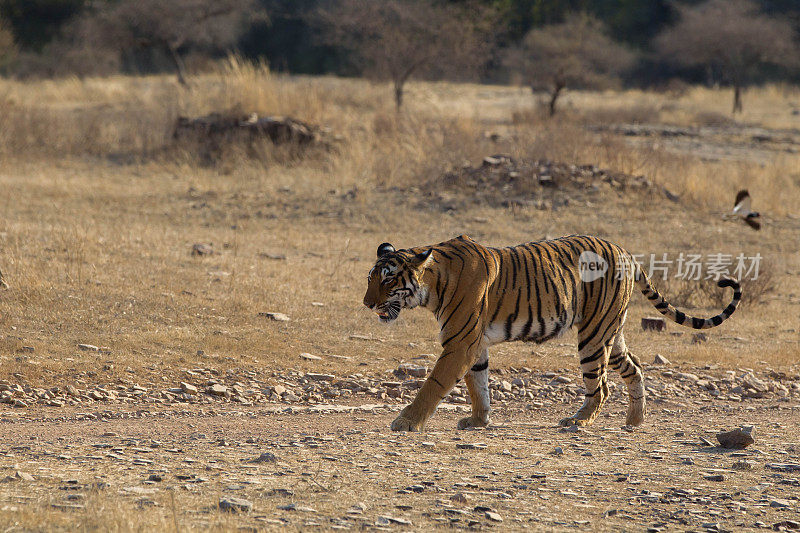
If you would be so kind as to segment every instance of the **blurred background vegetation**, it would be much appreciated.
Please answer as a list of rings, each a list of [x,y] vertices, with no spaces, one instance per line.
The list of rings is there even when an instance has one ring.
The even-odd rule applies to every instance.
[[[186,74],[207,71],[215,61],[232,54],[268,65],[273,72],[366,77],[393,82],[397,107],[401,107],[404,83],[410,78],[521,84],[550,93],[550,114],[556,111],[556,100],[563,89],[648,88],[673,90],[682,83],[731,86],[735,91],[734,113],[741,110],[740,88],[769,81],[800,81],[800,56],[797,36],[800,31],[800,3],[796,0],[487,0],[171,0],[0,0],[0,75],[19,78],[175,72],[178,82],[186,85]]]

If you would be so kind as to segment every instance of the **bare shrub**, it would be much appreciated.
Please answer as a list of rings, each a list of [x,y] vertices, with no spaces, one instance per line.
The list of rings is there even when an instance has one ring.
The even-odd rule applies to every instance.
[[[733,113],[742,111],[741,93],[761,66],[769,64],[795,67],[800,59],[800,49],[795,41],[794,31],[789,20],[770,16],[760,12],[756,3],[749,0],[709,0],[699,5],[676,5],[680,18],[677,24],[661,33],[655,40],[655,45],[662,57],[672,63],[689,66],[705,65],[712,68],[720,69],[724,77],[734,88]]]
[[[400,109],[403,103],[405,84],[414,77],[441,78],[445,76],[466,79],[473,78],[489,58],[490,49],[489,34],[491,19],[488,11],[473,5],[466,9],[427,0],[388,0],[380,1],[342,0],[333,3],[317,13],[315,18],[326,41],[348,49],[359,71],[376,80],[392,81],[396,108]]]
[[[120,63],[125,56],[148,50],[165,54],[172,62],[179,82],[183,85],[187,84],[184,56],[186,52],[199,49],[218,51],[226,49],[235,43],[245,28],[244,22],[263,17],[254,0],[173,0],[166,2],[159,0],[122,0],[114,3],[93,3],[91,9],[71,26],[66,33],[68,44],[60,43],[66,50],[65,54],[75,56],[71,63],[73,68],[83,61],[85,68],[91,68],[98,56],[112,56]]]
[[[568,15],[565,22],[531,30],[524,38],[521,45],[508,51],[504,61],[507,67],[521,75],[525,83],[531,87],[532,91],[543,90],[549,91],[548,113],[552,116],[556,111],[556,102],[565,87],[590,88],[606,88],[618,86],[620,73],[631,67],[635,59],[635,54],[606,35],[605,29],[600,21],[584,13]]]
[[[687,280],[676,278],[668,278],[664,280],[659,278],[654,280],[654,284],[670,303],[678,307],[694,307],[698,308],[723,307],[730,302],[730,290],[723,290],[719,288],[714,280]],[[739,280],[742,288],[742,297],[741,304],[745,306],[756,306],[765,304],[777,291],[777,285],[774,275],[774,265],[762,263],[758,277],[754,279],[746,278]]]

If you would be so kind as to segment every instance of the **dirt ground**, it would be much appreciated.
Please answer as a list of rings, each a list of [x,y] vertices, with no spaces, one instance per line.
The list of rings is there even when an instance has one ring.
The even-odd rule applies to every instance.
[[[735,403],[665,401],[652,405],[645,425],[631,432],[621,428],[624,404],[618,400],[607,405],[604,415],[590,429],[572,434],[554,424],[576,406],[568,403],[540,409],[524,402],[508,402],[495,411],[492,425],[484,430],[455,431],[455,422],[466,406],[443,405],[424,433],[398,434],[388,430],[399,404],[316,407],[183,407],[115,409],[104,418],[89,420],[74,409],[35,408],[24,412],[3,410],[0,447],[0,522],[6,531],[135,530],[375,530],[488,529],[519,530],[734,531],[799,527],[800,511],[800,403],[749,399]],[[743,424],[755,425],[755,443],[742,451],[716,447],[715,432]],[[218,509],[221,499],[244,498],[253,506],[249,511],[227,512]]]

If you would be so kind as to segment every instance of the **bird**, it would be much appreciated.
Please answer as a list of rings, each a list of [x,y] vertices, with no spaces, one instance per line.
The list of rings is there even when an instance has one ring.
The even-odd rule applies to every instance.
[[[737,193],[733,210],[733,215],[740,218],[754,230],[760,230],[761,226],[760,217],[760,213],[752,211],[751,206],[751,198],[747,190],[741,190]]]

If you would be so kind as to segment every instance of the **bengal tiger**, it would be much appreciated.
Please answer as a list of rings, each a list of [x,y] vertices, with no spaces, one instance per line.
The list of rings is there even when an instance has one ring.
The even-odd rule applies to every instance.
[[[629,398],[626,425],[635,426],[642,424],[645,414],[645,393],[641,361],[628,350],[622,331],[634,283],[660,312],[676,323],[697,329],[716,327],[733,314],[741,300],[741,287],[735,279],[723,278],[716,283],[720,288],[733,287],[733,299],[720,314],[707,319],[691,317],[676,309],[654,288],[645,272],[632,255],[617,245],[597,237],[576,235],[500,248],[486,247],[464,235],[435,245],[396,250],[390,243],[382,243],[377,250],[377,261],[369,273],[364,305],[378,314],[380,322],[393,322],[404,308],[424,307],[433,312],[439,324],[442,352],[413,402],[404,408],[390,426],[394,431],[421,431],[442,400],[463,376],[471,399],[472,415],[458,421],[458,429],[486,426],[490,421],[490,398],[488,384],[488,348],[496,343],[519,340],[540,343],[558,336],[573,327],[577,328],[578,350],[585,389],[585,401],[575,415],[562,419],[559,424],[584,426],[592,423],[609,395],[606,370],[608,364],[620,373],[627,387]]]

